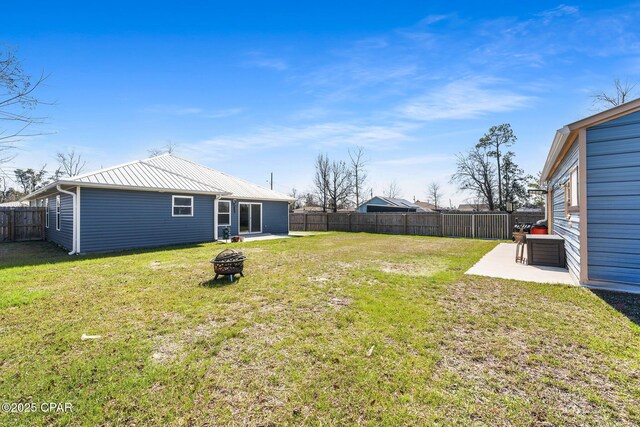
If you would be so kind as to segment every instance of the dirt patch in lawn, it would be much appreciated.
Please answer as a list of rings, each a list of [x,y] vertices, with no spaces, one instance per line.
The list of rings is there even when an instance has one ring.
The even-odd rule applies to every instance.
[[[329,303],[331,306],[338,307],[338,308],[345,307],[351,305],[352,301],[352,299],[348,298],[343,298],[335,297],[330,299]]]
[[[393,274],[400,274],[414,276],[430,276],[446,268],[446,263],[442,262],[443,261],[438,262],[434,260],[427,264],[424,262],[380,262],[377,266],[382,272]]]
[[[187,328],[177,333],[157,336],[154,339],[154,346],[151,358],[155,363],[169,363],[180,359],[197,340],[201,339],[211,337],[220,331],[225,326],[229,324],[215,320],[211,320],[191,328]],[[174,313],[166,313],[168,314],[161,316],[171,322],[182,317],[174,317]]]

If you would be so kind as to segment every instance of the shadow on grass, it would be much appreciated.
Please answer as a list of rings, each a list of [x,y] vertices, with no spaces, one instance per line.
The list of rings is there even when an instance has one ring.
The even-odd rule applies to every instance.
[[[616,310],[625,316],[637,325],[640,326],[640,294],[633,294],[600,290],[592,290],[592,292]]]
[[[95,253],[83,255],[68,255],[68,251],[59,247],[53,243],[45,241],[36,241],[32,242],[22,242],[0,243],[0,270],[15,267],[36,266],[46,264],[54,264],[97,259],[107,259],[138,254],[143,254],[167,251],[168,250],[178,250],[198,248],[213,242],[208,242],[154,247],[126,250],[113,252]]]
[[[221,276],[216,279],[212,278],[206,281],[202,281],[199,286],[207,288],[222,288],[230,285],[239,283],[242,277],[235,276],[232,282],[229,278],[229,276]]]

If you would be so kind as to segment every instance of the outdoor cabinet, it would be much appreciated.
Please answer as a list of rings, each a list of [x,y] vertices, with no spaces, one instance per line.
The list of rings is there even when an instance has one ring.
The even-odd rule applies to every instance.
[[[566,267],[566,259],[564,241],[562,237],[555,235],[536,235],[532,234],[526,236],[527,252],[527,264],[532,265],[537,265],[561,267]]]

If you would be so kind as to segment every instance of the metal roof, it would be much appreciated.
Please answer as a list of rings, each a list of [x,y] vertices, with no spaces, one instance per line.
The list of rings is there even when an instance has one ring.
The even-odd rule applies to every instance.
[[[176,191],[188,193],[220,195],[231,198],[265,200],[292,201],[290,197],[256,185],[249,182],[197,164],[171,154],[167,154],[147,159],[135,161],[64,179],[52,183],[26,196],[25,201],[53,190],[57,185],[108,188],[145,191]]]
[[[202,182],[180,174],[160,168],[143,160],[117,166],[73,177],[67,180],[86,184],[108,185],[122,187],[175,190],[182,191],[221,194],[227,192],[208,183]]]
[[[360,206],[369,205],[374,205],[371,201],[375,199],[379,199],[385,201],[387,204],[387,206],[391,206],[407,208],[418,208],[421,207],[405,199],[399,198],[394,198],[382,196],[375,196],[370,199],[360,205]]]
[[[239,178],[224,173],[195,163],[191,161],[178,157],[172,154],[166,154],[145,160],[146,163],[190,178],[191,179],[206,183],[230,193],[229,198],[264,200],[293,201],[291,197],[257,185]]]

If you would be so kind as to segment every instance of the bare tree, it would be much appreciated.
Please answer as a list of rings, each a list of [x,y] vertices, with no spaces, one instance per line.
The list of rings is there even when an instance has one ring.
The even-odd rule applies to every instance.
[[[303,201],[304,195],[295,188],[292,188],[289,194],[288,194],[291,198],[295,199],[293,203],[291,203],[290,208],[291,206],[291,210],[301,208],[303,205]]]
[[[402,191],[398,184],[394,179],[392,182],[388,184],[388,186],[383,189],[383,196],[391,198],[397,198],[402,196]]]
[[[316,206],[318,205],[315,197],[313,193],[312,192],[308,192],[303,195],[303,201],[302,199],[303,206]]]
[[[364,191],[364,186],[367,180],[368,176],[365,168],[368,162],[364,156],[364,147],[358,146],[353,152],[349,151],[350,162],[353,179],[355,202],[356,206],[360,205],[361,196],[365,190]]]
[[[353,178],[352,171],[345,161],[339,160],[341,161],[333,161],[329,169],[329,177],[327,191],[329,202],[329,207],[335,212],[349,205],[349,200],[352,193],[353,183]]]
[[[71,177],[79,175],[84,169],[86,165],[86,161],[83,160],[81,154],[77,154],[73,149],[67,153],[59,152],[55,155],[58,162],[58,168],[55,173],[55,177],[59,178],[64,176]]]
[[[35,124],[43,123],[44,117],[33,116],[32,112],[38,104],[43,103],[34,96],[34,92],[46,78],[43,74],[34,81],[30,75],[25,72],[20,61],[12,50],[0,47],[0,164],[7,162],[14,157],[11,152],[15,148],[15,144],[24,138],[41,134],[37,132],[31,132],[30,127]]]
[[[319,202],[323,208],[323,212],[326,212],[328,204],[328,195],[329,179],[331,166],[327,155],[320,154],[316,159],[315,164],[314,186]]]
[[[602,110],[623,104],[628,101],[636,85],[637,84],[631,84],[627,81],[621,82],[619,78],[614,80],[615,93],[609,93],[603,92],[591,96],[593,99],[593,105]]]
[[[427,188],[427,196],[429,201],[434,205],[436,210],[440,206],[440,202],[443,196],[440,190],[440,184],[436,182],[431,182]]]
[[[494,210],[495,205],[496,177],[495,167],[492,163],[486,148],[476,146],[466,154],[461,153],[456,156],[457,160],[456,170],[451,179],[451,183],[457,183],[460,190],[467,190],[482,198],[487,204],[490,210]]]
[[[148,153],[150,157],[154,157],[159,156],[165,154],[170,154],[174,153],[177,147],[177,145],[171,141],[167,141],[169,142],[163,146],[159,148],[155,148],[148,150]]]
[[[497,180],[498,188],[497,192],[499,209],[505,209],[504,201],[505,202],[503,189],[502,174],[502,168],[501,163],[502,157],[501,148],[508,147],[514,144],[517,140],[517,139],[509,123],[507,123],[495,126],[492,126],[484,136],[479,141],[476,145],[477,148],[484,148],[489,150],[485,152],[487,155],[496,159],[497,169]]]

